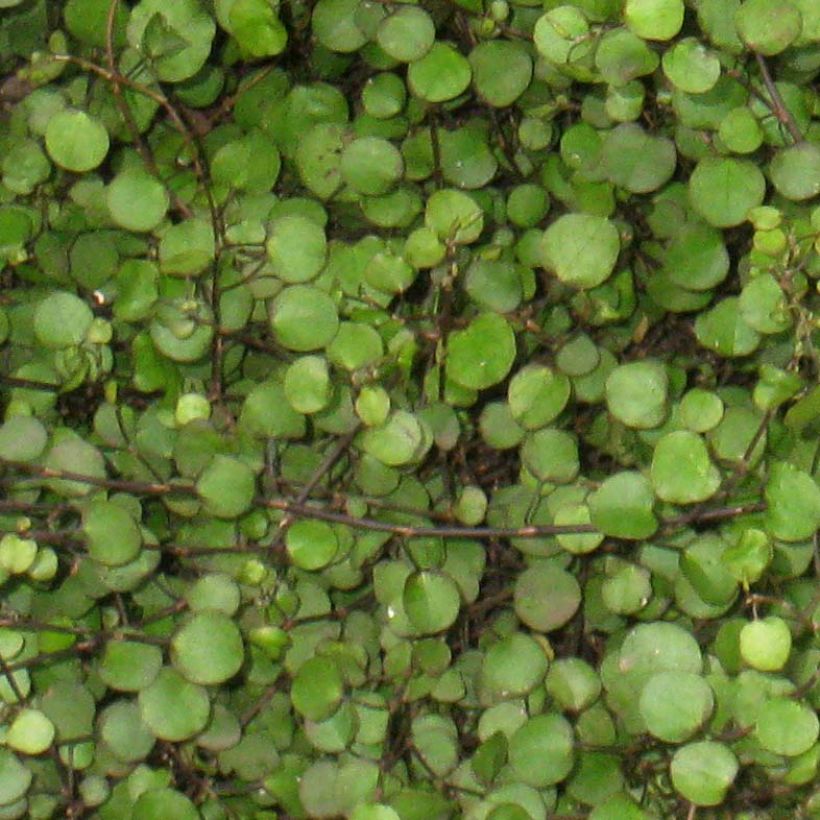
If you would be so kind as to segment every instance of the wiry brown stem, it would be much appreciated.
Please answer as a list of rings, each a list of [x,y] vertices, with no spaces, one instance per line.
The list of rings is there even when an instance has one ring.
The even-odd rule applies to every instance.
[[[19,686],[13,674],[14,670],[0,654],[0,672],[7,682],[16,699],[20,703],[24,703],[26,699]]]
[[[296,505],[303,505],[310,498],[310,494],[346,451],[359,429],[357,425],[356,428],[340,438],[314,471],[307,482],[296,497]],[[275,549],[283,542],[287,529],[294,522],[294,516],[289,512],[279,524],[279,528],[268,549]]]
[[[3,374],[0,377],[0,383],[13,387],[48,392],[58,392],[60,389],[60,385],[56,384],[23,378],[16,377]]]
[[[799,143],[803,141],[803,136],[794,118],[784,102],[782,97],[773,80],[764,57],[759,53],[755,52],[755,58],[761,74],[762,79],[770,98],[767,102],[777,120],[788,130],[794,142]]]
[[[190,495],[196,495],[195,486],[186,484],[174,485],[162,482],[146,482],[94,477],[71,471],[0,458],[0,465],[44,479],[57,479],[73,481],[103,488],[137,494],[160,495],[175,493]]]
[[[117,68],[116,63],[113,40],[116,15],[119,5],[119,0],[110,0],[106,24],[105,47],[107,68],[110,74],[110,86],[118,109],[129,131],[136,150],[148,170],[155,176],[159,177],[158,171],[154,157],[150,150],[143,140],[130,108],[122,93],[122,78]]]
[[[295,499],[258,497],[253,502],[260,506],[284,511],[287,515],[282,531],[297,517],[308,518],[346,525],[355,529],[384,532],[407,538],[427,537],[487,539],[506,538],[533,538],[566,534],[596,533],[600,531],[591,524],[567,525],[529,525],[515,528],[480,526],[421,526],[392,523],[366,517],[359,517],[307,504],[311,491],[347,448],[356,432],[352,432],[341,439],[319,466],[310,480]],[[198,495],[193,484],[174,484],[159,482],[143,482],[87,476],[70,471],[61,470],[0,458],[0,464],[45,479],[58,479],[75,481],[118,491],[159,496],[169,494]],[[660,531],[667,533],[690,525],[730,519],[767,509],[764,502],[753,502],[746,504],[726,506],[703,510],[695,510],[662,520]],[[426,517],[426,510],[418,510],[419,517]],[[282,540],[276,540],[268,548],[279,544]]]

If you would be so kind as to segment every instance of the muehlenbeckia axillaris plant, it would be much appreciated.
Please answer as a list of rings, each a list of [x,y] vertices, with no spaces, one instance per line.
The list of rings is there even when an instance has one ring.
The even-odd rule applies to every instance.
[[[816,80],[820,22],[813,0],[586,0],[426,2],[204,0],[0,0],[0,206],[2,423],[0,427],[0,696],[2,711],[0,814],[4,817],[349,817],[353,819],[736,816],[758,805],[764,813],[805,817],[817,812],[820,598],[817,593],[820,217],[820,131]]]

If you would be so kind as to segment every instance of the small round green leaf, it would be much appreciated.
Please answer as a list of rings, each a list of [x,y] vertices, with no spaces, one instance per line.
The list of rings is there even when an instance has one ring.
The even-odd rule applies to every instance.
[[[170,226],[162,234],[159,246],[159,259],[160,269],[163,273],[173,276],[185,277],[200,275],[209,267],[215,256],[215,241],[211,223],[203,219],[191,218]]]
[[[603,79],[614,86],[621,87],[639,77],[652,74],[660,62],[659,58],[646,41],[626,28],[616,27],[606,32],[600,39],[595,54],[595,63]]]
[[[392,13],[387,15],[379,25],[376,35],[376,42],[390,57],[401,62],[412,62],[421,59],[431,48],[435,41],[435,24],[427,11],[417,6],[407,5],[399,5]]]
[[[805,141],[779,150],[770,162],[769,173],[776,190],[783,196],[792,201],[804,201],[820,195],[820,146],[810,141]]]
[[[243,462],[233,457],[216,454],[200,476],[196,484],[197,493],[204,503],[207,510],[216,517],[229,519],[238,517],[250,508],[255,492],[255,477],[251,469]]]
[[[286,439],[299,438],[305,434],[305,420],[303,415],[294,410],[287,400],[283,386],[276,381],[264,381],[255,385],[246,398],[240,417],[241,425],[255,436]]]
[[[5,186],[16,194],[25,195],[31,194],[38,185],[49,177],[52,169],[51,163],[38,142],[32,139],[23,139],[15,141],[3,158],[2,163],[2,179]],[[21,227],[26,230],[21,219]]]
[[[96,707],[94,699],[86,686],[74,681],[56,681],[45,691],[40,700],[40,709],[57,728],[57,743],[86,740],[93,731],[93,723]]]
[[[484,130],[474,125],[468,125],[462,128],[456,128],[450,131],[438,131],[441,172],[445,180],[456,187],[473,189],[482,187],[492,180],[498,169],[498,162],[491,148]]]
[[[631,797],[621,792],[619,792],[596,804],[589,815],[589,820],[648,820],[649,816]]]
[[[243,56],[254,58],[262,58],[276,56],[284,50],[288,40],[288,32],[277,14],[278,9],[263,0],[233,0],[228,16],[228,27],[238,42]]]
[[[94,500],[83,510],[83,531],[87,541],[89,555],[97,561],[109,566],[119,566],[134,560],[142,547],[142,537],[138,524],[124,507],[111,501]]]
[[[516,579],[513,596],[515,612],[522,622],[536,631],[545,632],[556,630],[563,626],[573,617],[581,602],[581,592],[577,581],[573,575],[556,565],[545,562],[539,562],[524,570]],[[545,590],[549,590],[549,595],[545,595]]]
[[[357,51],[367,42],[367,37],[357,25],[355,15],[356,11],[359,6],[358,0],[319,0],[313,8],[312,27],[314,35],[320,44],[330,51],[342,53],[349,53]]]
[[[286,372],[284,382],[284,391],[288,401],[297,412],[305,414],[315,413],[324,408],[330,401],[332,394],[332,387],[329,370],[326,360],[320,356],[306,356],[298,359],[291,364]]]
[[[383,343],[380,335],[374,328],[366,324],[350,322],[341,322],[337,333],[332,342],[327,346],[326,351],[328,358],[332,363],[349,371],[354,371],[380,359],[383,353]]]
[[[745,0],[735,12],[735,23],[738,34],[745,44],[751,49],[767,56],[778,54],[783,51],[797,39],[801,33],[802,21],[800,10],[795,4],[786,0]]]
[[[402,601],[405,612],[411,624],[421,634],[434,634],[448,629],[455,621],[459,613],[461,598],[458,587],[449,575],[432,571],[421,571],[408,576],[403,589]]]
[[[213,610],[196,613],[175,633],[171,641],[171,661],[189,682],[205,685],[211,685],[221,683],[233,677],[241,668],[244,658],[244,647],[240,631],[232,619],[223,613]]]
[[[468,485],[461,490],[457,501],[453,508],[453,513],[460,522],[468,526],[476,526],[484,520],[488,503],[487,496],[480,487],[473,485]]]
[[[652,40],[669,40],[679,32],[683,22],[684,12],[684,5],[683,0],[626,0],[624,8],[624,19],[628,27],[637,35],[642,38]]]
[[[367,283],[378,290],[388,293],[401,293],[408,289],[415,279],[416,271],[402,256],[388,252],[378,252],[371,257],[364,270],[364,277]]]
[[[709,533],[696,540],[687,547],[682,556],[680,562],[683,577],[702,600],[707,603],[718,607],[727,606],[734,600],[737,594],[737,583],[722,561],[722,554],[726,547],[726,542]]]
[[[698,314],[695,324],[695,334],[700,344],[726,357],[745,356],[753,352],[760,344],[760,334],[744,320],[739,298],[730,296],[721,300],[710,309]],[[751,310],[751,304],[755,301],[750,294],[747,298],[747,310]],[[755,297],[763,295],[756,291]]]
[[[437,776],[441,777],[452,771],[458,762],[457,730],[451,719],[443,715],[431,714],[423,714],[413,720],[411,728],[411,737],[413,745],[429,771],[433,772]]]
[[[149,59],[158,79],[165,82],[177,83],[192,77],[202,68],[210,52],[216,29],[215,19],[198,0],[177,0],[173,3],[168,3],[163,0],[142,0],[131,10],[127,30],[127,37],[130,45],[142,54],[144,59]]]
[[[577,800],[586,804],[599,805],[606,797],[618,792],[625,784],[621,768],[623,763],[618,756],[610,752],[595,750],[582,749],[579,753],[579,759],[570,779],[567,784],[567,793]]]
[[[166,787],[149,789],[143,792],[134,803],[131,815],[132,820],[158,820],[172,817],[176,820],[197,820],[202,816],[195,805],[187,796],[176,790]]]
[[[36,540],[23,538],[15,533],[7,533],[0,538],[0,569],[9,574],[22,574],[27,572],[35,561],[38,549]]]
[[[553,421],[563,410],[569,400],[571,388],[569,379],[563,374],[543,365],[531,364],[519,370],[511,380],[508,389],[508,403],[513,418],[526,429],[531,430],[541,428]]]
[[[757,332],[763,334],[777,334],[791,327],[792,320],[786,296],[780,284],[774,276],[767,272],[762,272],[752,278],[743,286],[738,303],[739,313],[744,323]]]
[[[307,285],[294,285],[284,289],[270,304],[269,313],[271,327],[278,342],[288,349],[299,352],[321,349],[331,342],[338,329],[339,319],[334,301],[327,293],[315,287]]]
[[[136,641],[110,640],[106,644],[98,669],[100,677],[107,686],[118,691],[137,692],[151,684],[162,667],[162,650],[157,646]]]
[[[741,658],[752,668],[765,672],[774,672],[783,668],[789,657],[792,645],[791,631],[783,619],[775,615],[746,623],[740,631],[739,642]]]
[[[351,820],[401,820],[400,816],[395,810],[388,806],[383,804],[367,804],[369,805],[360,804],[354,810],[351,816]]]
[[[773,558],[773,550],[771,540],[767,533],[760,529],[754,528],[748,528],[743,531],[735,544],[729,546],[721,555],[721,560],[730,574],[746,589],[753,583],[759,580]]]
[[[548,666],[548,660],[543,648],[535,639],[521,632],[516,631],[493,644],[485,653],[481,669],[480,682],[482,696],[496,701],[525,696],[543,682]]]
[[[45,466],[56,471],[68,471],[92,478],[103,479],[106,475],[105,462],[98,448],[86,441],[78,438],[69,438],[54,445],[48,453],[45,460]],[[93,486],[83,481],[55,478],[47,480],[48,486],[56,493],[63,496],[75,497],[89,495]]]
[[[579,377],[589,375],[597,368],[601,361],[601,351],[587,334],[581,333],[570,340],[561,347],[556,356],[556,365],[561,371],[572,377]]]
[[[12,416],[0,426],[0,458],[15,461],[33,461],[41,455],[47,445],[48,434],[42,423],[36,418],[32,416]]]
[[[228,189],[233,189],[255,193],[263,193],[271,190],[279,175],[281,168],[281,156],[275,144],[258,130],[254,129],[243,137],[224,144],[216,153],[211,161],[210,171],[213,182]]]
[[[517,42],[499,39],[481,42],[470,53],[468,58],[472,69],[473,81],[477,94],[493,107],[502,108],[511,105],[529,86],[533,71],[532,59],[525,48]]]
[[[676,624],[658,621],[636,626],[628,632],[619,650],[617,668],[619,674],[633,676],[639,680],[662,670],[701,673],[703,665],[700,647],[690,632]]]
[[[328,753],[339,753],[344,751],[350,744],[356,736],[358,725],[357,710],[351,702],[343,702],[333,715],[328,720],[318,722],[306,721],[304,727],[306,737],[317,750]]]
[[[511,312],[519,306],[522,296],[521,276],[517,267],[514,263],[508,261],[479,259],[472,262],[467,270],[464,282],[465,290],[473,301],[483,308],[501,313]]]
[[[106,202],[112,218],[118,226],[130,231],[141,232],[151,231],[161,223],[168,209],[170,200],[165,186],[156,178],[140,168],[134,167],[119,173],[112,181],[106,190]]]
[[[25,210],[19,207],[7,206],[0,208],[0,259],[7,260],[22,261],[26,259],[28,255],[24,246],[33,238],[34,226],[31,212]]]
[[[20,800],[26,793],[32,781],[32,772],[22,764],[15,754],[6,749],[0,749],[0,805],[6,806]]]
[[[46,148],[51,158],[59,165],[67,170],[79,173],[90,171],[100,165],[107,155],[109,148],[109,136],[104,125],[86,112],[73,109],[64,109],[54,114],[48,122],[45,134]]]
[[[57,349],[81,344],[92,323],[95,316],[87,303],[72,293],[55,290],[38,303],[34,316],[34,331],[39,341],[46,347]]]
[[[721,483],[720,473],[712,463],[705,443],[700,435],[690,431],[674,431],[665,435],[657,442],[653,456],[651,468],[651,480],[657,496],[663,500],[679,504],[688,504],[700,502],[709,498],[716,493]]]
[[[679,41],[664,53],[662,60],[663,71],[667,78],[680,90],[692,94],[701,94],[711,89],[720,77],[721,69],[720,61],[717,54],[706,46],[696,37],[687,37]]]
[[[145,759],[155,745],[156,738],[142,719],[137,703],[132,700],[117,700],[107,706],[100,714],[98,722],[100,736],[112,753],[120,760],[127,762],[137,762]]]
[[[404,82],[396,73],[385,71],[370,77],[365,84],[362,90],[362,104],[366,112],[371,116],[380,119],[388,119],[400,113],[404,107],[406,100],[406,88]]]
[[[191,611],[197,612],[210,609],[222,612],[229,616],[235,614],[241,602],[241,593],[237,583],[233,578],[226,574],[220,573],[210,573],[198,578],[186,591],[185,598]]]
[[[639,709],[648,729],[651,734],[667,743],[681,743],[693,735],[704,723],[710,715],[714,706],[714,698],[711,688],[704,678],[696,674],[677,671],[662,671],[650,677],[640,693]]]
[[[677,157],[674,143],[667,138],[652,136],[636,123],[623,123],[608,132],[603,142],[601,156],[602,168],[608,179],[615,185],[633,193],[648,193],[662,187],[671,177],[676,167]]]
[[[693,388],[684,395],[678,408],[679,418],[683,425],[688,429],[698,433],[706,432],[716,427],[720,422],[724,413],[724,404],[719,395],[701,388]]]
[[[390,466],[398,466],[411,462],[425,446],[425,429],[415,414],[403,410],[399,410],[392,413],[383,425],[366,430],[363,437],[363,449],[383,464]]]
[[[613,272],[620,250],[620,240],[617,229],[611,221],[603,217],[586,214],[574,213],[561,216],[544,231],[541,246],[541,260],[544,267],[555,274],[562,282],[581,289],[594,288],[606,281]]]
[[[605,540],[602,532],[570,532],[557,533],[556,539],[563,549],[574,554],[584,554],[594,551]],[[589,509],[586,504],[567,503],[560,506],[553,516],[554,523],[558,526],[574,527],[580,525],[590,525],[591,521]]]
[[[309,571],[319,570],[331,563],[336,556],[339,545],[337,536],[333,528],[326,521],[300,520],[293,523],[288,529],[286,535],[286,547],[292,563],[301,569]]]
[[[816,743],[820,732],[820,720],[815,709],[791,698],[783,697],[774,697],[761,704],[755,723],[755,737],[764,748],[772,753],[792,757],[802,754]]]
[[[732,751],[724,744],[712,741],[702,741],[685,745],[675,752],[670,765],[670,772],[673,785],[681,796],[698,806],[713,806],[721,804],[739,769],[738,761]]]
[[[514,733],[509,742],[509,764],[516,780],[538,789],[542,789],[564,780],[572,770],[575,760],[575,737],[571,724],[562,716],[555,714],[541,714],[531,718]]]
[[[386,437],[391,435],[384,427],[391,409],[391,402],[389,394],[380,386],[365,385],[360,391],[355,404],[356,414],[366,426],[383,428],[374,438],[372,434],[365,436],[364,443],[367,450],[369,441],[371,455],[376,455],[373,449],[374,444],[377,448],[382,444],[386,444]],[[422,430],[420,426],[416,427],[415,420],[407,419],[408,424],[403,431],[407,440],[405,454],[408,459],[412,458],[413,453],[422,440]],[[390,458],[389,449],[386,447],[382,455]],[[411,450],[411,439],[414,441]]]
[[[764,135],[763,131],[756,117],[748,107],[744,105],[733,109],[724,117],[720,124],[718,135],[722,143],[733,153],[748,154],[758,149],[762,143]]]
[[[435,191],[428,199],[425,212],[425,224],[436,232],[441,239],[458,244],[470,244],[480,236],[483,228],[483,211],[474,199],[467,194],[453,189],[443,189]]]
[[[39,755],[46,751],[51,745],[55,736],[55,726],[39,709],[25,708],[16,715],[7,730],[4,742],[13,750],[29,755]]]
[[[515,336],[508,322],[502,317],[494,313],[484,313],[475,318],[467,328],[452,333],[449,338],[446,365],[447,377],[463,387],[474,390],[481,390],[497,384],[505,379],[511,368],[515,357],[516,349]]]
[[[329,658],[319,656],[309,658],[299,668],[292,680],[290,695],[293,708],[300,714],[309,720],[316,721],[326,720],[336,711],[344,693],[344,683],[338,665]]]
[[[203,302],[180,299],[162,303],[150,325],[150,340],[159,353],[176,362],[193,362],[205,356],[210,347],[214,329],[209,323],[212,319],[210,308]],[[154,377],[158,382],[158,386],[165,386],[166,375],[160,372]],[[152,362],[153,368],[158,366]]]
[[[789,542],[801,541],[812,537],[820,527],[820,488],[815,480],[806,472],[788,462],[773,461],[764,493],[767,504],[766,515],[766,528],[776,538]]]
[[[483,440],[494,449],[499,450],[509,449],[518,445],[524,437],[525,431],[513,418],[507,402],[492,402],[485,405],[479,419],[479,427]]]
[[[401,152],[389,140],[374,136],[364,136],[350,142],[343,150],[340,162],[340,171],[343,180],[358,193],[373,196],[385,194],[401,179],[404,169],[404,162]]]
[[[606,401],[610,413],[627,426],[639,429],[649,429],[659,426],[663,421],[667,413],[668,376],[666,369],[662,363],[654,360],[647,359],[622,365],[615,368],[606,380]]]
[[[722,228],[738,225],[745,221],[750,209],[758,206],[763,202],[766,186],[765,179],[758,166],[747,160],[725,157],[707,156],[699,161],[689,179],[689,195],[692,206],[709,224]]]
[[[550,202],[548,193],[542,186],[529,183],[525,183],[516,186],[510,190],[507,200],[507,217],[516,227],[527,228],[535,227],[542,220],[549,210]]]
[[[138,703],[143,721],[157,738],[173,742],[184,741],[199,733],[206,725],[210,716],[211,706],[206,689],[185,679],[178,671],[169,667],[163,667],[149,686],[141,690],[138,696]]]
[[[601,585],[601,599],[606,608],[612,613],[620,615],[629,615],[638,612],[646,606],[652,596],[651,575],[646,568],[631,563],[625,562],[620,565],[616,564],[614,569],[603,581]]]
[[[591,522],[603,533],[611,537],[640,540],[650,537],[657,529],[658,523],[653,511],[655,498],[651,482],[641,473],[630,471],[622,471],[607,477],[598,489],[590,495],[588,500]]]
[[[303,135],[296,148],[295,162],[302,182],[308,190],[321,199],[328,199],[341,187],[340,158],[347,132],[345,125],[335,122],[324,122],[315,125]]]
[[[573,435],[563,430],[544,428],[527,435],[521,449],[522,464],[539,480],[557,483],[567,483],[575,479],[580,469],[578,447],[577,441]]]
[[[306,216],[294,215],[277,218],[272,224],[266,246],[267,253],[273,273],[285,282],[292,283],[302,283],[314,278],[321,270],[326,261],[327,245],[324,229]]]
[[[562,4],[555,8],[547,8],[546,13],[538,17],[533,33],[533,40],[540,55],[546,60],[556,65],[579,63],[583,65],[584,59],[588,57],[592,48],[589,35],[589,22],[582,10],[567,4]]]
[[[68,0],[63,9],[63,16],[66,27],[73,37],[88,45],[104,48],[106,44],[107,20],[110,8],[108,0]],[[113,35],[116,46],[121,47],[124,43],[124,31],[127,20],[128,14],[124,8],[118,7],[114,19]],[[4,0],[0,5],[4,7],[17,5],[16,0]]]
[[[596,670],[584,660],[575,657],[557,659],[551,665],[546,677],[545,684],[547,691],[556,701],[563,710],[569,710],[575,712],[580,712],[590,706],[598,699],[602,687],[600,678]]]
[[[723,282],[729,272],[730,260],[721,232],[715,228],[700,222],[694,222],[686,225],[677,231],[667,247],[664,257],[664,271],[672,282],[682,288],[694,291],[706,291]]]
[[[470,83],[472,73],[470,64],[466,58],[450,44],[436,41],[429,49],[424,56],[410,63],[407,75],[408,86],[413,94],[430,103],[440,103],[455,98],[465,91]]]

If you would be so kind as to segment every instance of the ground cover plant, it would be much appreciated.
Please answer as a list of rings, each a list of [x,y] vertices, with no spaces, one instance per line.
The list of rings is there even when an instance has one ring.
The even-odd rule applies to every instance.
[[[820,6],[813,0],[423,0],[415,4],[385,0],[0,0],[0,388],[0,818],[204,818],[349,817],[355,820],[818,817],[820,364],[817,303],[820,274]]]

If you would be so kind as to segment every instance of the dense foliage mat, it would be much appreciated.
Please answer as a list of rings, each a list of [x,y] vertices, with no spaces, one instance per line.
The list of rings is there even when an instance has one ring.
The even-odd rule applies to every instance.
[[[3,420],[0,426],[0,818],[198,818],[349,817],[355,820],[818,817],[820,426],[818,283],[820,279],[820,7],[815,0],[199,0],[0,0],[0,379]]]

